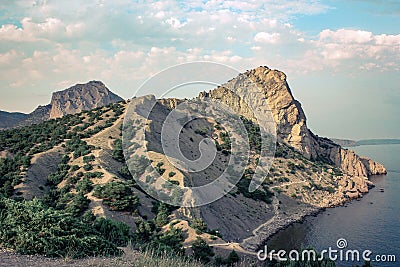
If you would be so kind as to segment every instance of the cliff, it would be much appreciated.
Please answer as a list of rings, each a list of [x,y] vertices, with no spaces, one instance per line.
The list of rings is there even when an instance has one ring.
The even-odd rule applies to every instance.
[[[253,113],[244,100],[227,88],[233,89],[242,94],[238,95],[256,95],[260,99],[266,99],[269,107],[272,113],[276,124],[278,141],[286,144],[294,148],[308,159],[315,161],[319,160],[333,165],[338,167],[345,173],[352,176],[360,176],[364,177],[377,174],[385,174],[386,170],[382,165],[369,159],[363,158],[357,155],[352,151],[341,147],[329,139],[320,137],[314,134],[307,128],[306,117],[301,105],[293,96],[284,73],[276,70],[272,70],[267,67],[258,67],[243,74],[250,79],[256,86],[250,86],[242,87],[240,76],[230,81],[224,85],[207,93],[201,93],[200,97],[208,96],[212,98],[218,99],[230,106],[238,113],[249,119],[254,120]],[[242,88],[253,90],[252,92],[242,90]]]
[[[98,81],[91,81],[85,84],[78,84],[71,87],[65,90],[53,93],[51,103],[50,118],[58,118],[63,116],[67,114],[73,114],[78,113],[84,110],[88,110],[103,106],[123,100],[123,99],[110,91],[102,82]]]

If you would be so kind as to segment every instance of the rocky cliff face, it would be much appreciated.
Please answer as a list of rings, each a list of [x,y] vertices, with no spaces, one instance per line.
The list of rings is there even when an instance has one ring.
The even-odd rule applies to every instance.
[[[352,151],[343,148],[326,138],[319,137],[311,132],[308,128],[306,122],[306,117],[300,103],[294,99],[286,79],[286,75],[280,71],[270,69],[266,67],[258,67],[243,74],[249,78],[256,86],[248,86],[244,88],[254,88],[252,92],[241,92],[241,95],[252,95],[256,98],[261,99],[266,99],[274,118],[276,124],[278,141],[283,142],[294,148],[303,154],[307,159],[324,161],[342,169],[344,173],[354,176],[365,177],[369,175],[380,174],[386,173],[385,168],[380,164],[368,159],[359,157]],[[254,119],[251,109],[244,100],[226,88],[234,88],[240,92],[241,80],[240,76],[228,82],[226,85],[213,90],[208,93],[201,93],[200,97],[208,96],[220,100],[230,106],[238,113],[250,119]]]
[[[168,98],[164,99],[159,99],[158,102],[162,105],[169,108],[170,109],[175,109],[177,105],[178,105],[183,102],[183,100],[175,98]]]
[[[90,81],[89,83],[83,84],[78,84],[69,88],[65,90],[53,93],[51,104],[50,118],[58,118],[63,116],[67,114],[73,114],[78,113],[84,110],[88,110],[103,106],[123,100],[123,99],[110,91],[102,82],[98,81]]]

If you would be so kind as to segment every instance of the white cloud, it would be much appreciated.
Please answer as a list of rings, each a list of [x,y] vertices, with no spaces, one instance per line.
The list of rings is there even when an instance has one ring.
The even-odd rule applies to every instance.
[[[327,29],[328,30],[324,30],[318,35],[320,36],[320,40],[325,40],[334,42],[345,43],[357,43],[361,44],[363,43],[367,43],[373,40],[373,36],[372,32],[364,31],[360,30],[356,30],[340,29],[336,31],[334,31]]]
[[[319,39],[316,43],[317,47],[322,50],[321,54],[326,58],[331,59],[343,59],[356,58],[364,60],[378,60],[383,61],[393,57],[400,59],[400,35],[388,35],[384,34],[380,35],[375,35],[371,32],[358,30],[352,30],[340,29],[336,31],[326,30],[320,32]]]
[[[165,21],[168,24],[173,28],[178,29],[183,27],[187,24],[185,22],[181,22],[179,19],[172,17],[171,17]]]
[[[162,19],[165,17],[165,12],[163,11],[158,11],[154,16],[155,18]]]
[[[279,43],[280,39],[280,33],[274,33],[260,32],[255,35],[254,40],[255,42],[260,43],[271,44],[275,44]]]
[[[321,50],[321,54],[325,59],[332,60],[340,60],[354,58],[352,57],[356,56],[356,50],[343,49],[343,47],[337,44],[325,44],[322,51]]]
[[[25,41],[34,41],[34,39],[30,37],[30,38],[24,37],[24,33],[23,30],[14,25],[8,24],[6,25],[2,25],[0,29],[0,40],[3,41],[21,41],[25,39]]]
[[[328,28],[314,37],[300,31],[292,20],[293,16],[325,13],[331,8],[316,0],[279,0],[257,1],[221,0],[199,1],[191,0],[182,2],[172,1],[147,1],[135,3],[130,0],[106,1],[77,1],[47,0],[45,1],[25,1],[18,3],[12,1],[0,7],[14,10],[14,17],[21,19],[18,23],[7,22],[0,25],[0,70],[1,86],[6,87],[12,84],[19,90],[27,90],[40,82],[50,91],[70,81],[83,82],[94,79],[101,79],[114,85],[118,88],[132,88],[136,82],[144,80],[151,74],[171,65],[193,60],[210,60],[232,65],[243,70],[260,65],[266,65],[290,71],[314,71],[326,68],[343,69],[369,69],[373,66],[382,69],[399,69],[400,35],[378,35],[366,30],[343,29],[333,30]]]
[[[31,42],[44,41],[48,42],[57,41],[63,38],[74,38],[77,34],[81,33],[84,27],[84,23],[74,23],[66,25],[59,19],[51,17],[46,19],[42,22],[33,22],[32,18],[26,17],[21,20],[21,27],[11,24],[3,24],[0,29],[0,41],[25,42]]]
[[[400,45],[400,34],[396,35],[392,35],[383,34],[379,35],[378,35],[374,38],[377,45],[395,46],[399,47]]]
[[[344,72],[369,71],[374,68],[378,71],[400,71],[400,35],[375,35],[371,32],[367,31],[359,30],[339,29],[335,31],[327,29],[320,32],[316,40],[305,36],[298,39],[299,43],[297,46],[298,52],[289,59],[282,59],[281,64],[287,66],[294,70],[298,69],[301,72],[329,69],[335,72],[341,71]]]
[[[23,57],[23,54],[20,52],[18,52],[14,49],[1,54],[0,53],[0,58],[1,68],[7,68],[13,64],[14,64]]]

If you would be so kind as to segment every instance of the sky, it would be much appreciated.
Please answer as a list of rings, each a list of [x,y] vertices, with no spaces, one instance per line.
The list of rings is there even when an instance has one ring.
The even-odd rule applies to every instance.
[[[293,94],[301,103],[308,119],[308,126],[319,136],[357,139],[374,138],[400,138],[400,26],[400,1],[394,0],[298,0],[277,0],[221,1],[217,0],[187,1],[78,0],[74,1],[56,0],[1,0],[0,5],[0,110],[30,112],[40,105],[49,104],[52,92],[92,80],[102,80],[111,91],[125,98],[130,98],[144,81],[165,68],[181,63],[196,61],[211,61],[229,65],[242,71],[262,65],[285,72]]]

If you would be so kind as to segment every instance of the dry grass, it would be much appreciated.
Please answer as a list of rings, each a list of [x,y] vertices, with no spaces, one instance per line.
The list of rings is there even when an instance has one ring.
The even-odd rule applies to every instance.
[[[0,266],[25,266],[40,267],[44,266],[53,267],[89,267],[87,266],[100,267],[118,266],[125,267],[154,267],[198,267],[205,266],[200,263],[195,261],[186,259],[181,257],[164,253],[158,254],[153,251],[140,252],[130,248],[124,248],[124,254],[120,257],[113,257],[109,258],[103,257],[94,257],[82,259],[74,259],[64,258],[52,259],[37,255],[30,256],[28,255],[21,255],[11,250],[3,249],[0,248],[0,257],[2,260]]]

